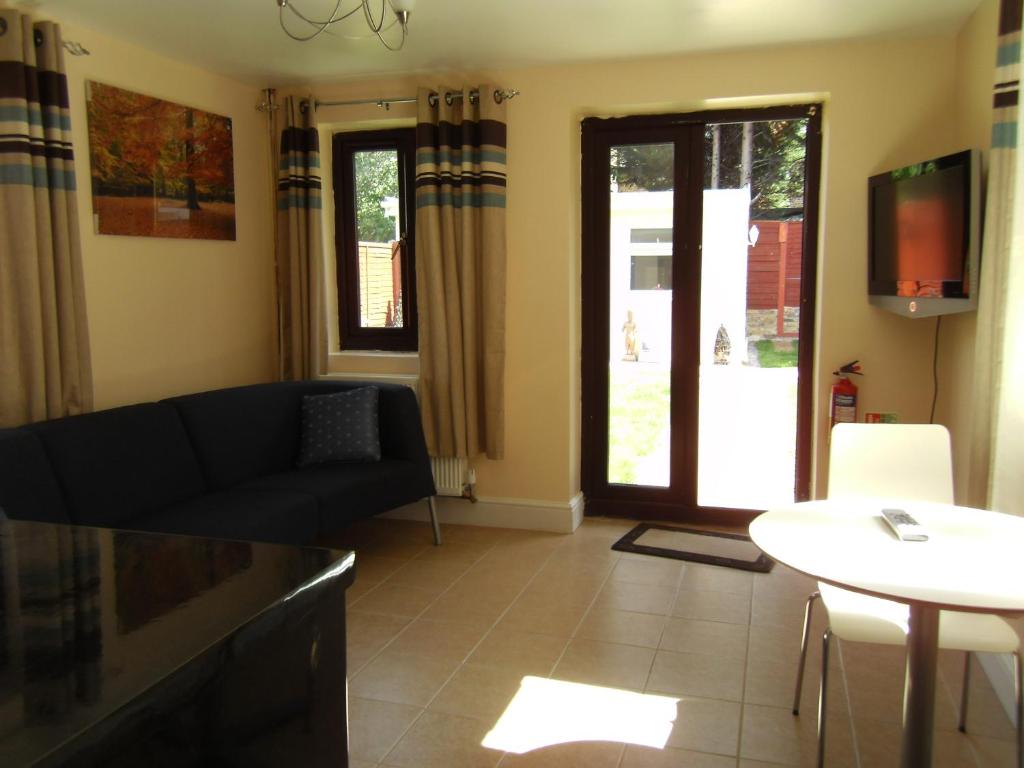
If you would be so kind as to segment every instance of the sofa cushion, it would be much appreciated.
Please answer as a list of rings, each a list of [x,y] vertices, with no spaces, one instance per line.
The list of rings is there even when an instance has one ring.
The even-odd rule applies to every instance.
[[[213,493],[175,504],[163,510],[130,521],[131,529],[214,538],[236,539],[298,545],[307,545],[315,539],[319,530],[318,504],[314,497],[306,493],[272,489],[255,490],[232,490]]]
[[[173,504],[202,494],[206,490],[202,474],[183,426],[174,408],[166,404],[145,403],[24,426],[40,438],[65,495],[71,520],[79,524],[115,527],[137,516],[155,512]]]
[[[207,483],[215,490],[227,489],[245,481],[273,473],[294,469],[299,447],[302,397],[307,394],[320,394],[353,389],[366,384],[357,382],[321,381],[300,381],[253,385],[218,390],[171,398],[165,401],[178,409],[201,464]]]
[[[53,472],[41,442],[33,432],[20,429],[0,429],[0,509],[11,519],[68,524],[70,519],[57,479]]]
[[[331,462],[375,462],[380,460],[381,454],[378,408],[379,393],[376,387],[361,387],[353,390],[320,395],[305,395],[302,400],[302,418],[300,448],[296,466],[302,467]]]
[[[248,489],[275,489],[305,492],[315,496],[319,503],[321,533],[332,533],[353,521],[420,500],[434,493],[432,479],[414,462],[386,459],[376,463],[366,464],[326,464],[288,471],[253,480],[241,487]]]

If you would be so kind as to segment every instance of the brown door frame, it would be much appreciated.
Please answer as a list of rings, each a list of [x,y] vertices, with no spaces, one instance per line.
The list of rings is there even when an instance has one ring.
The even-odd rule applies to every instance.
[[[697,506],[697,445],[699,360],[688,354],[699,332],[703,173],[703,128],[710,123],[807,118],[804,205],[804,230],[801,272],[795,495],[798,501],[810,498],[813,432],[813,371],[817,265],[818,212],[821,162],[821,104],[801,105],[614,118],[588,118],[582,121],[582,369],[581,476],[586,514],[655,519],[744,523],[759,514],[755,511]],[[673,213],[673,289],[686,286],[697,301],[672,301],[671,441],[672,463],[669,488],[609,484],[607,480],[608,444],[609,277],[608,268],[610,203],[606,179],[611,147],[616,145],[671,143],[675,144],[675,203]]]

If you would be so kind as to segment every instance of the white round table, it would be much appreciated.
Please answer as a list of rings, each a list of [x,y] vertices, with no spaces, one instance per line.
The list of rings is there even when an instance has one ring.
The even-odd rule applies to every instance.
[[[939,613],[943,609],[1012,615],[1024,614],[1024,518],[971,508],[905,500],[865,498],[806,502],[771,510],[757,517],[749,526],[754,543],[773,559],[825,583],[910,605],[902,761],[904,768],[931,766]],[[899,541],[879,515],[882,508],[906,509],[926,530],[930,538],[924,542]]]

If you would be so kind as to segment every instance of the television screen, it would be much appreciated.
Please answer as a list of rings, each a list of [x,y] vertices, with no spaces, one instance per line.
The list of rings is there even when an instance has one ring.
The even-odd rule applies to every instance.
[[[966,298],[970,296],[970,271],[972,183],[971,152],[967,151],[899,169],[873,177],[869,181],[870,232],[869,291],[872,295],[917,298]]]

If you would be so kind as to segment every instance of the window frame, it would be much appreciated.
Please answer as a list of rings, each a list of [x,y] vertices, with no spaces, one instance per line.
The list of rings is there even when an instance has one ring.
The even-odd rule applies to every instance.
[[[415,127],[335,133],[332,138],[333,167],[332,176],[335,205],[335,252],[338,302],[339,346],[342,351],[360,350],[410,352],[418,351],[418,329],[415,272]],[[399,170],[399,227],[402,234],[401,247],[402,312],[403,324],[401,328],[362,327],[360,317],[358,232],[356,218],[354,156],[357,151],[397,150]]]

